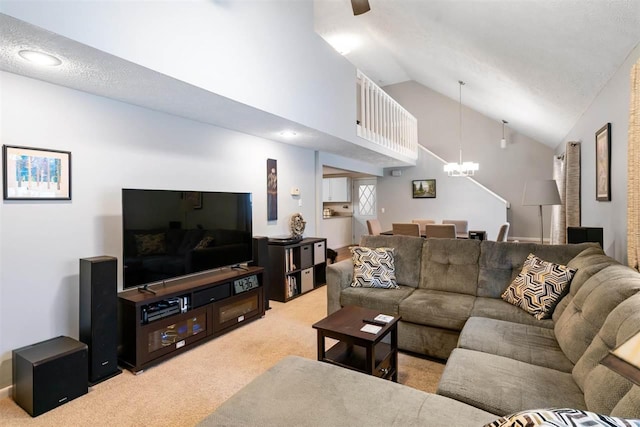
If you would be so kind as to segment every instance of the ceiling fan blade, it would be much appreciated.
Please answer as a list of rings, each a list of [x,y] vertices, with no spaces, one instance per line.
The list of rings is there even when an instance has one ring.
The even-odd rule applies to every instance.
[[[351,0],[352,9],[355,16],[362,14],[369,11],[370,9],[369,1],[367,0]]]

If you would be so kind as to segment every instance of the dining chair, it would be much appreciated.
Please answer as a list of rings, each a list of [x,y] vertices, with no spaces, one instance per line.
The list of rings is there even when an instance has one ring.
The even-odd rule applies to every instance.
[[[393,235],[402,235],[415,236],[420,237],[420,232],[419,225],[414,223],[393,223],[392,225]]]
[[[425,225],[430,224],[435,224],[435,220],[425,219],[413,219],[412,222],[418,224],[420,229],[420,234],[423,235],[425,234]]]
[[[366,221],[369,234],[372,235],[380,235],[381,231],[382,231],[380,223],[378,219],[372,219]]]
[[[443,219],[442,224],[454,224],[456,228],[456,237],[459,238],[468,238],[468,221],[466,220],[444,220]]]
[[[510,226],[510,222],[506,222],[501,225],[498,234],[496,241],[501,242],[506,242],[508,233]]]
[[[456,238],[456,224],[427,224],[425,227],[425,236],[428,238]]]

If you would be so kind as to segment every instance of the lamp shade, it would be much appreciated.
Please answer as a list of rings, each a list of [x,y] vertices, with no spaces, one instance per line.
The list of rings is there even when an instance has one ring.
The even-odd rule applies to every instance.
[[[535,180],[526,182],[525,184],[523,196],[522,205],[557,205],[561,204],[561,201],[556,182],[555,180]]]

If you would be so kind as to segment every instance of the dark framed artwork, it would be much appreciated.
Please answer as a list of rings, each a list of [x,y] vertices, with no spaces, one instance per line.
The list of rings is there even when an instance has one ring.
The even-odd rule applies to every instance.
[[[277,213],[278,209],[277,204],[278,189],[277,184],[277,160],[273,159],[267,159],[267,205],[268,221],[273,221],[278,219]]]
[[[412,180],[412,198],[436,198],[436,179],[426,179],[422,180]]]
[[[71,200],[71,152],[38,148],[3,145],[3,196],[5,200]]]
[[[203,205],[203,196],[202,192],[196,191],[189,191],[187,192],[183,192],[183,199],[187,204],[189,208],[194,209],[202,209]]]
[[[611,201],[611,174],[610,170],[611,166],[611,123],[608,123],[597,131],[595,135],[596,145],[596,201]]]

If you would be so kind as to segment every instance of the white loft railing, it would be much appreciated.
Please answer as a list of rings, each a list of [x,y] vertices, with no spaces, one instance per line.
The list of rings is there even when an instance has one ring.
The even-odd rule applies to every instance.
[[[357,135],[381,146],[414,160],[418,158],[418,144],[417,119],[399,104],[358,69],[357,74],[358,94]]]

